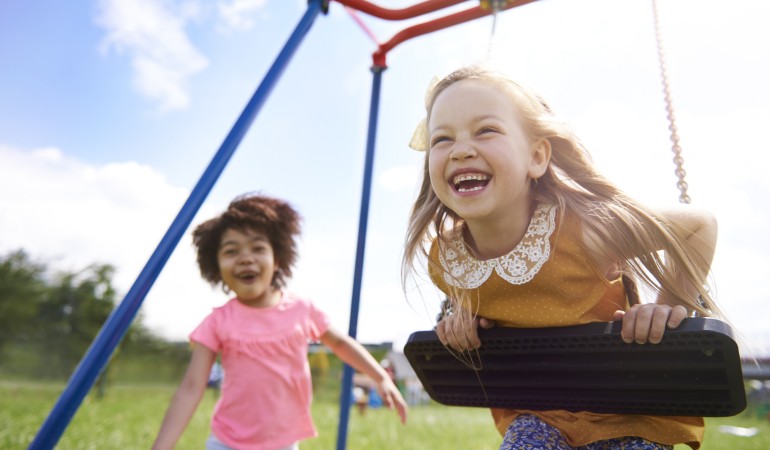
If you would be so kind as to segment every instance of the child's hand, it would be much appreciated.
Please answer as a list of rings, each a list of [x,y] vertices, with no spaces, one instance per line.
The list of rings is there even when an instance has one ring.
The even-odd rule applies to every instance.
[[[383,401],[383,403],[388,409],[392,409],[395,407],[398,414],[403,424],[406,424],[408,407],[400,392],[390,378],[385,378],[383,381],[377,384],[376,388]]]
[[[665,305],[649,303],[635,305],[627,311],[615,311],[614,320],[622,320],[621,336],[624,342],[629,343],[635,342],[641,344],[648,342],[656,344],[661,341],[666,328],[677,328],[687,316],[687,311],[685,307],[680,305],[673,307]]]
[[[480,347],[481,343],[478,334],[478,327],[480,326],[485,329],[491,328],[495,325],[494,321],[483,318],[471,318],[469,313],[460,312],[444,317],[437,325],[435,330],[441,343],[454,349],[459,351],[472,350]]]

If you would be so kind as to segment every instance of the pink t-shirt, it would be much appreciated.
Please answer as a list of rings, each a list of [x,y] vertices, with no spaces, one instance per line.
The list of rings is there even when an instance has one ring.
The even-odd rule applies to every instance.
[[[222,365],[225,373],[220,398],[215,407],[211,423],[212,431],[223,443],[234,448],[256,450],[280,448],[295,442],[317,435],[311,416],[312,384],[307,356],[309,341],[316,341],[328,330],[329,318],[308,300],[284,292],[278,305],[268,308],[251,308],[231,298],[224,306],[215,308],[190,335],[190,340],[221,354]]]

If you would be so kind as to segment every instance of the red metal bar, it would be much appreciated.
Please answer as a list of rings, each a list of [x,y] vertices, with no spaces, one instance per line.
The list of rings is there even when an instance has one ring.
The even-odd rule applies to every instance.
[[[353,19],[359,26],[364,32],[366,34],[370,37],[375,44],[379,46],[381,44],[379,40],[369,27],[366,24],[358,15],[356,11],[352,7],[345,6],[345,9]]]
[[[485,16],[493,13],[492,9],[479,6],[472,8],[409,27],[397,33],[388,41],[380,45],[378,50],[372,56],[374,65],[380,67],[386,67],[386,54],[396,46],[401,43],[412,38],[426,34]],[[506,10],[536,1],[537,0],[515,0],[507,2],[501,10]]]
[[[387,20],[402,20],[416,17],[467,1],[468,0],[429,0],[401,9],[394,9],[384,8],[365,0],[334,0],[339,3],[370,15]]]

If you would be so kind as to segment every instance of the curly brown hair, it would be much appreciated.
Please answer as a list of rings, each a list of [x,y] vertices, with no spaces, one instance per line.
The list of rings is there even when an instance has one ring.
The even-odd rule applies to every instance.
[[[284,287],[291,276],[293,267],[298,257],[297,246],[294,238],[300,235],[300,228],[301,217],[293,207],[285,201],[257,194],[245,194],[234,199],[223,213],[198,225],[192,233],[193,243],[197,250],[197,260],[202,278],[215,286],[222,281],[217,255],[223,234],[230,229],[242,231],[257,231],[265,234],[272,247],[277,268],[271,284],[277,288]]]

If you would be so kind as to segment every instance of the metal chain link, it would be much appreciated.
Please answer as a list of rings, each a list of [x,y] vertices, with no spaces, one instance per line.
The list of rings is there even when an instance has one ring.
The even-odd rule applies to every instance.
[[[679,199],[680,203],[689,204],[691,200],[687,192],[688,185],[685,180],[686,172],[684,168],[684,160],[679,140],[671,96],[666,62],[661,29],[658,12],[657,0],[652,1],[656,40],[665,101],[666,105],[667,116],[669,123],[670,137],[672,144],[672,151],[674,155],[673,161],[676,167],[674,172],[677,177],[678,181],[676,185],[680,192]]]
[[[481,0],[481,7],[486,9],[488,8],[492,10],[492,23],[490,36],[488,44],[487,53],[487,60],[491,59],[493,55],[493,48],[495,37],[498,12],[502,11],[503,7],[507,4],[507,0]]]

